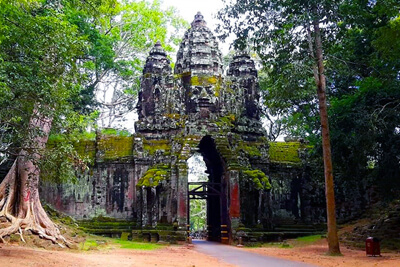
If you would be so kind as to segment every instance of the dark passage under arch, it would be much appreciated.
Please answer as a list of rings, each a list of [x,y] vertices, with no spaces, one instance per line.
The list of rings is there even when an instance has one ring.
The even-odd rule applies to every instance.
[[[227,205],[227,197],[226,182],[224,178],[225,169],[223,160],[221,158],[217,150],[213,139],[209,136],[204,136],[200,142],[199,147],[199,152],[202,156],[207,168],[206,172],[208,175],[208,182],[196,182],[188,183],[189,185],[193,185],[193,189],[189,190],[188,189],[189,199],[206,199],[207,203],[207,218],[208,240],[228,243],[229,239],[229,227]],[[188,211],[188,220],[190,223],[190,211]]]

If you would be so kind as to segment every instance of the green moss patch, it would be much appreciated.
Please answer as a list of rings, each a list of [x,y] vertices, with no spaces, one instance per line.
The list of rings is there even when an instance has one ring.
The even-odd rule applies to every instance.
[[[143,176],[138,180],[137,187],[143,187],[141,186],[150,187],[154,187],[158,186],[160,182],[168,178],[170,173],[170,166],[166,165],[156,165],[147,170]]]
[[[270,142],[269,145],[270,145],[269,149],[270,161],[273,162],[281,162],[300,163],[301,161],[299,154],[300,150],[306,149],[307,147],[306,145],[299,142]]]
[[[257,190],[267,190],[271,188],[271,185],[268,178],[265,174],[265,173],[260,170],[256,169],[257,170],[244,170],[243,173],[244,178],[249,180],[253,182]]]
[[[262,156],[260,151],[259,148],[262,144],[254,142],[250,143],[251,142],[239,142],[238,149],[242,151],[248,155],[248,156],[253,158],[256,157],[260,157]]]
[[[97,155],[99,156],[98,160],[103,161],[111,161],[113,160],[126,161],[130,160],[133,156],[133,136],[106,135],[103,134],[98,137],[97,146],[99,154]]]
[[[125,130],[121,130],[110,128],[105,128],[101,130],[101,134],[104,135],[122,136],[128,137],[132,135],[129,131]]]
[[[218,83],[220,83],[221,79],[219,77],[213,76],[192,76],[191,79],[191,85],[194,86],[201,86],[214,85]]]
[[[236,120],[236,118],[234,114],[228,114],[228,115],[221,117],[216,121],[213,122],[218,126],[218,127],[223,129],[226,128],[230,128],[234,127],[234,124]]]
[[[163,140],[165,139],[157,140],[146,140],[146,138],[143,142],[143,149],[149,153],[150,155],[154,155],[157,151],[160,151],[164,153],[164,155],[167,154],[169,154],[171,150],[171,146],[169,140]]]
[[[80,250],[88,251],[89,250],[97,250],[100,244],[96,240],[92,239],[86,239],[85,241],[81,243],[79,249],[80,247]]]

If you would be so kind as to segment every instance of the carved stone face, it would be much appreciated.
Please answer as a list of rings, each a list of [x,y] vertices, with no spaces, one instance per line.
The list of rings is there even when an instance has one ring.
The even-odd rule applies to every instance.
[[[211,99],[214,94],[214,90],[213,90],[212,86],[193,86],[192,89],[192,99],[204,98]]]
[[[192,111],[198,112],[202,109],[207,109],[211,112],[214,112],[216,109],[217,98],[215,94],[215,86],[213,85],[206,85],[204,86],[191,86],[190,90],[191,88],[190,99],[191,105],[195,110]]]

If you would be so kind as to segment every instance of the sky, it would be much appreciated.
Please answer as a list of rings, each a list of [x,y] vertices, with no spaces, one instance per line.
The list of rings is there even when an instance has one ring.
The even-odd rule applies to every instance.
[[[175,7],[178,11],[180,16],[190,23],[194,20],[194,16],[199,12],[203,15],[209,29],[214,32],[215,27],[218,21],[215,17],[218,10],[224,6],[222,0],[195,0],[197,1],[189,0],[163,0],[161,5],[165,8],[171,6]],[[229,50],[229,43],[223,43],[219,40],[219,47],[223,54],[227,54]]]
[[[189,23],[193,21],[195,14],[200,11],[203,15],[209,27],[215,24],[216,20],[213,18],[218,10],[224,6],[221,0],[199,0],[195,1],[189,0],[163,0],[163,7],[173,6],[177,9],[182,17],[189,22]]]

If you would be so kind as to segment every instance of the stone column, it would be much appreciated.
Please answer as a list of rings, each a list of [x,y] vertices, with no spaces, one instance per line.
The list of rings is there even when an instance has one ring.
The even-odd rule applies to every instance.
[[[188,196],[188,174],[186,161],[178,163],[178,215],[177,217],[180,230],[185,230],[186,228],[187,220],[188,216],[187,212],[188,212],[187,208]]]
[[[147,188],[142,187],[144,188],[141,189],[142,201],[142,227],[143,227],[147,226],[148,222],[148,212],[147,195]]]
[[[239,171],[237,170],[231,169],[228,171],[229,175],[229,197],[230,201],[229,210],[229,217],[231,224],[231,232],[230,237],[231,241],[235,236],[236,232],[236,230],[239,226],[240,220],[240,196],[239,175]]]

